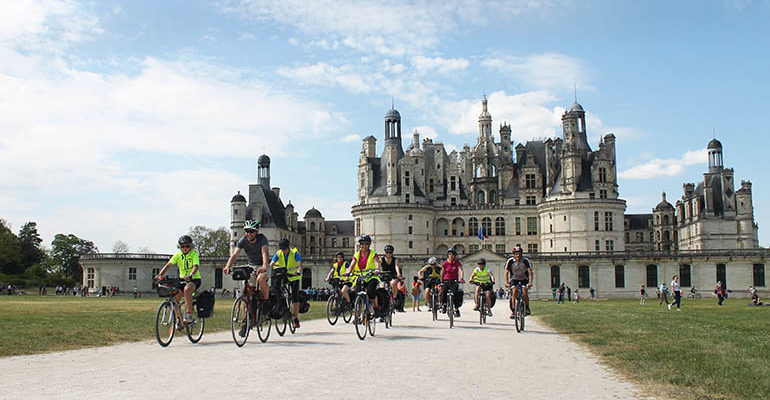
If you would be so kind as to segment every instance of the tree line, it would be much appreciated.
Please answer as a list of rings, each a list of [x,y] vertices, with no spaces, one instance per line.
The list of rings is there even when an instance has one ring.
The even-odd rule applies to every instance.
[[[0,218],[0,282],[11,283],[17,285],[32,284],[65,285],[72,286],[81,284],[83,272],[79,262],[81,256],[87,254],[95,254],[100,251],[92,241],[80,238],[73,234],[56,234],[49,249],[42,246],[43,241],[37,229],[37,223],[32,221],[25,223],[17,234],[11,230],[6,221]],[[197,250],[203,256],[214,256],[225,257],[229,256],[229,232],[223,227],[212,229],[198,225],[190,228],[188,233],[193,239]],[[114,253],[129,253],[128,245],[118,239],[113,248]],[[153,253],[147,247],[137,249],[141,253]]]

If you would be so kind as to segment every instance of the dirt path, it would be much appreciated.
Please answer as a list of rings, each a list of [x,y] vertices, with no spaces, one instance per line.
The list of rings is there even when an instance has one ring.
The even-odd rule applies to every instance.
[[[267,344],[260,343],[254,330],[243,348],[236,348],[229,332],[206,334],[200,344],[192,345],[182,336],[177,336],[169,347],[161,348],[154,340],[99,348],[0,359],[0,398],[182,398],[255,398],[280,399],[306,397],[317,399],[356,399],[373,396],[382,399],[526,398],[535,399],[559,398],[574,399],[635,399],[641,397],[634,386],[600,364],[595,356],[563,336],[553,333],[530,317],[525,334],[517,334],[500,301],[485,327],[479,327],[477,314],[466,301],[462,316],[451,331],[445,316],[433,323],[428,312],[397,314],[394,328],[386,330],[383,324],[377,324],[376,336],[361,341],[356,337],[354,327],[341,321],[332,327],[324,320],[305,322],[297,334],[280,337],[273,331]],[[522,367],[514,370],[514,355]]]

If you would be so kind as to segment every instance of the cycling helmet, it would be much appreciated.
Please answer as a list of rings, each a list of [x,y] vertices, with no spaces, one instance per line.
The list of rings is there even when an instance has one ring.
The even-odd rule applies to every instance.
[[[186,244],[190,244],[190,246],[193,242],[192,238],[188,235],[183,235],[179,237],[178,242],[179,245]]]
[[[371,244],[372,241],[370,236],[368,235],[363,235],[358,238],[358,242],[361,243],[366,243]]]
[[[260,226],[260,222],[258,221],[250,220],[246,220],[244,224],[244,229],[248,229],[259,230]]]
[[[342,256],[344,259],[344,253],[341,251],[340,251],[335,254],[335,258],[337,256]]]
[[[447,254],[452,253],[452,254],[457,255],[457,251],[453,248],[449,248],[447,252]]]
[[[428,261],[429,264],[433,265],[437,264],[437,260],[436,257],[430,257]]]
[[[289,248],[290,244],[289,240],[286,238],[284,238],[279,241],[279,248],[281,249],[285,249]]]
[[[480,258],[477,262],[478,265],[486,265],[486,260],[484,258]]]
[[[515,246],[512,251],[514,254],[517,253],[522,253],[523,255],[523,251],[522,247],[518,246]]]
[[[384,253],[385,251],[386,253],[391,252],[391,254],[394,250],[394,247],[391,245],[386,245],[384,249]]]

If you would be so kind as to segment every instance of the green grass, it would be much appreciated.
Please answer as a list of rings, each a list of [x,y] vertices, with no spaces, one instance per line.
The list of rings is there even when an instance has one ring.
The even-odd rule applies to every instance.
[[[0,357],[41,353],[107,345],[124,342],[147,340],[154,340],[154,323],[155,313],[162,299],[156,298],[77,298],[70,296],[41,296],[0,296]],[[208,333],[230,329],[229,318],[233,301],[232,297],[221,298],[217,296],[214,316],[206,320],[204,339]],[[312,302],[309,313],[299,315],[301,320],[325,318],[325,302]]]
[[[748,307],[746,299],[728,299],[723,307],[718,307],[715,299],[683,300],[682,311],[668,310],[651,299],[642,307],[637,300],[584,301],[579,304],[557,304],[553,302],[536,302],[532,304],[533,313],[556,330],[590,347],[609,365],[640,384],[652,395],[681,399],[753,399],[770,398],[770,307]]]

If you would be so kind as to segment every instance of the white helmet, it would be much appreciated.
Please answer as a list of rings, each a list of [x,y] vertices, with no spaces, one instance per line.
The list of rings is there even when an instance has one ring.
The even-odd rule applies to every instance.
[[[437,264],[437,260],[436,257],[430,257],[428,261],[429,264],[433,265]]]

